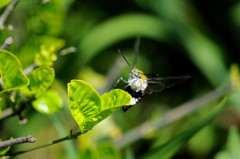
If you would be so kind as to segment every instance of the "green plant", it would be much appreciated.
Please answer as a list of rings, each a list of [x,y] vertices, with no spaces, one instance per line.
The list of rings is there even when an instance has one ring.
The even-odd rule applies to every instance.
[[[0,138],[7,141],[0,141],[0,156],[17,156],[21,158],[28,158],[39,154],[38,149],[60,143],[42,154],[51,157],[58,158],[168,158],[182,156],[191,158],[212,158],[214,154],[216,158],[237,158],[238,154],[235,150],[239,145],[233,141],[238,140],[236,129],[231,130],[227,144],[226,150],[215,154],[216,150],[223,148],[218,145],[225,145],[217,139],[226,137],[225,133],[229,126],[238,122],[239,112],[239,72],[237,64],[233,64],[238,57],[238,33],[240,6],[238,2],[232,2],[228,5],[210,2],[206,6],[205,1],[157,0],[144,1],[140,0],[115,2],[107,1],[103,4],[96,0],[83,1],[69,0],[0,0],[0,7],[0,131]],[[138,59],[138,67],[146,73],[157,73],[161,76],[190,74],[194,77],[187,82],[163,93],[147,95],[140,102],[125,113],[119,110],[122,106],[130,104],[131,96],[123,90],[124,86],[120,84],[119,89],[110,90],[118,77],[122,76],[126,79],[129,74],[130,68],[125,68],[118,56],[117,49],[123,50],[128,60],[133,59],[132,46],[137,35],[142,37],[142,42]],[[196,151],[205,146],[204,135],[212,137],[207,151]],[[203,135],[201,130],[206,126],[211,129],[211,136],[207,130]],[[220,19],[208,14],[215,11]],[[37,138],[37,143],[27,145],[22,143],[34,143]],[[211,7],[206,13],[204,7]],[[215,6],[220,8],[219,12]]]

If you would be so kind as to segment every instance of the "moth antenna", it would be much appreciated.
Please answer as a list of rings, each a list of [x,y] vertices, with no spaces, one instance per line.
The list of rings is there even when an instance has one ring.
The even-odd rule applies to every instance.
[[[135,54],[134,68],[136,68],[137,60],[138,55],[139,51],[140,43],[140,36],[137,37],[134,47],[135,53]]]
[[[124,59],[129,66],[129,67],[133,68],[131,66],[123,54],[120,50],[119,48],[118,51]]]

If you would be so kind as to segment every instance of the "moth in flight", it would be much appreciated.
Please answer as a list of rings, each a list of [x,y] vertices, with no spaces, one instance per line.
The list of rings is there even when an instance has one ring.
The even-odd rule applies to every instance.
[[[132,97],[131,104],[127,106],[123,106],[122,108],[125,112],[126,111],[134,105],[141,100],[145,93],[150,94],[154,92],[159,92],[167,88],[169,88],[190,78],[191,76],[186,75],[188,76],[168,77],[160,77],[158,74],[154,75],[149,74],[145,74],[140,70],[136,68],[138,54],[139,50],[140,42],[140,37],[138,37],[135,44],[135,57],[134,66],[132,67],[127,60],[122,52],[121,52],[119,48],[118,51],[126,62],[131,68],[130,76],[129,76],[128,80],[126,80],[121,77],[118,80],[114,86],[114,89],[121,80],[127,84],[124,88],[124,90],[128,92]]]

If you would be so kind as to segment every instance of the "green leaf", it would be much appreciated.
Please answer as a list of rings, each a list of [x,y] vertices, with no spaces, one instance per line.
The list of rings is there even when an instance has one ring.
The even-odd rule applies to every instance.
[[[55,73],[53,68],[46,66],[42,66],[36,69],[27,76],[28,77],[30,81],[30,85],[27,87],[22,89],[22,90],[25,94],[29,96],[33,96],[37,97],[46,91],[51,85],[54,79]]]
[[[3,156],[10,150],[11,146],[8,146],[8,147],[2,150],[0,150],[0,157]]]
[[[11,0],[1,0],[0,3],[0,9],[7,5]]]
[[[222,152],[217,153],[215,158],[218,159],[235,159],[240,158],[240,140],[238,131],[236,127],[232,127],[229,132],[228,141],[227,140],[226,150],[220,151]]]
[[[35,100],[32,102],[33,106],[38,112],[46,114],[51,114],[56,112],[60,109],[62,108],[63,103],[62,99],[55,90],[49,90],[47,91]]]
[[[115,89],[108,93],[103,94],[100,98],[100,96],[97,92],[92,86],[85,82],[80,80],[72,80],[68,85],[68,94],[69,104],[70,110],[75,120],[78,124],[82,132],[85,129],[91,130],[94,126],[103,120],[114,112],[118,109],[125,105],[130,105],[131,97],[132,99],[131,95],[124,91],[119,89]]]
[[[183,131],[168,141],[164,144],[150,151],[141,158],[155,159],[160,157],[158,156],[161,156],[161,159],[168,159],[172,157],[183,144],[187,142],[190,138],[205,126],[207,125],[215,118],[222,108],[226,101],[225,97],[216,107],[214,110],[204,117],[193,124],[188,128]]]
[[[0,50],[0,70],[2,82],[3,87],[3,91],[0,92],[6,91],[18,89],[25,87],[28,85],[29,85],[29,81],[27,77],[25,75],[22,70],[22,67],[20,62],[16,56],[9,52],[4,50]]]

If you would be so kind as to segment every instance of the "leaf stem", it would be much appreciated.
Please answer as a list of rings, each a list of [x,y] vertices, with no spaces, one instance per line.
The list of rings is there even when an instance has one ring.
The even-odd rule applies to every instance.
[[[82,132],[80,131],[73,134],[71,134],[65,137],[49,142],[38,146],[30,149],[16,152],[14,152],[10,154],[7,154],[12,157],[15,156],[28,152],[42,148],[49,146],[65,141],[73,139],[75,139],[79,136],[87,132],[89,130],[85,129],[84,132]]]

